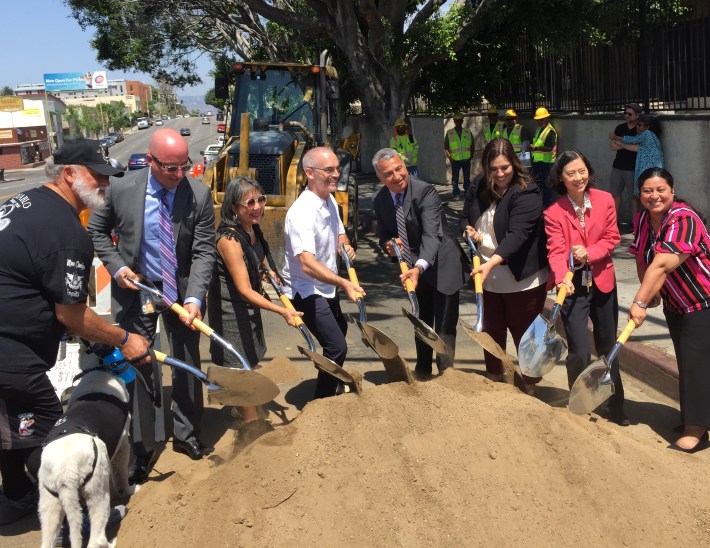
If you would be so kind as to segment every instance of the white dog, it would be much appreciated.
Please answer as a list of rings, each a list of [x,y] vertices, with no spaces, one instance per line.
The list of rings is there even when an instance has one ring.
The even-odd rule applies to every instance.
[[[81,529],[83,520],[82,499],[87,508],[90,520],[89,548],[109,546],[105,531],[111,508],[111,495],[124,499],[135,493],[135,488],[128,485],[128,470],[130,454],[128,393],[123,382],[104,369],[94,369],[86,372],[70,397],[65,415],[60,418],[50,432],[42,453],[39,474],[39,510],[42,533],[42,548],[52,548],[66,512],[72,548],[82,547]]]

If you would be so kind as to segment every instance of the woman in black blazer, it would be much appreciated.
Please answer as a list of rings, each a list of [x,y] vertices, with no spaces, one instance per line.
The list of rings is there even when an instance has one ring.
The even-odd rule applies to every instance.
[[[502,348],[506,348],[507,330],[510,330],[517,348],[523,334],[542,309],[546,298],[548,275],[548,268],[543,216],[543,203],[539,188],[524,169],[508,140],[495,138],[484,149],[482,159],[483,174],[478,184],[471,185],[467,191],[459,225],[476,242],[482,258],[482,264],[478,271],[482,274],[485,309],[483,331],[489,334]],[[485,352],[487,378],[500,382],[503,377],[502,361]],[[523,377],[526,390],[530,395],[535,395],[535,384],[541,379]]]

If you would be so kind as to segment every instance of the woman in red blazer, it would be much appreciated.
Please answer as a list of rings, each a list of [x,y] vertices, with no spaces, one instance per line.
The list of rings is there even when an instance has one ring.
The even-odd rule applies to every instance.
[[[567,335],[568,353],[566,364],[570,389],[579,375],[590,363],[591,351],[587,330],[588,318],[592,320],[595,349],[598,356],[606,355],[614,345],[617,334],[618,306],[615,276],[611,254],[620,241],[613,195],[594,188],[594,170],[582,154],[575,151],[567,151],[559,155],[551,171],[551,187],[562,196],[544,212],[549,264],[557,289],[566,284],[568,292],[561,313]],[[611,373],[616,389],[603,414],[614,422],[625,426],[630,423],[623,411],[624,393],[617,359],[612,363]],[[575,273],[572,282],[563,280],[568,269],[570,250],[574,255]]]

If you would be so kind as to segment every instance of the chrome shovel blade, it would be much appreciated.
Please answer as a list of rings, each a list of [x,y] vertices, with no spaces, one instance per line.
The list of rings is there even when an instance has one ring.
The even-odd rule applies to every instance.
[[[410,321],[414,325],[416,337],[429,346],[439,354],[448,354],[447,346],[431,327],[402,307],[402,312]]]
[[[541,377],[553,369],[567,349],[566,344],[544,317],[538,316],[529,327],[521,339],[518,351],[518,360],[521,372],[525,375],[531,377]]]
[[[207,369],[207,379],[218,389],[208,386],[208,398],[222,405],[248,406],[263,405],[273,400],[280,392],[278,386],[270,379],[253,370],[247,370],[210,365]]]
[[[579,376],[574,383],[570,392],[568,409],[573,413],[580,415],[592,412],[610,398],[615,392],[614,384],[610,382],[603,382],[608,370],[607,362],[605,356],[589,365]]]

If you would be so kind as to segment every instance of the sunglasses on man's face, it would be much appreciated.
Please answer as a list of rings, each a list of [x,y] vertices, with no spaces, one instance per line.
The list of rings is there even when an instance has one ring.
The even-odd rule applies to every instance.
[[[257,203],[261,206],[266,204],[267,199],[265,195],[261,195],[255,198],[251,198],[243,202],[239,202],[243,205],[249,208],[253,208]]]
[[[192,161],[189,157],[188,160],[185,164],[179,165],[167,165],[156,158],[155,156],[151,155],[152,160],[160,167],[167,172],[172,174],[177,172],[181,170],[184,173],[190,169],[192,165]]]

